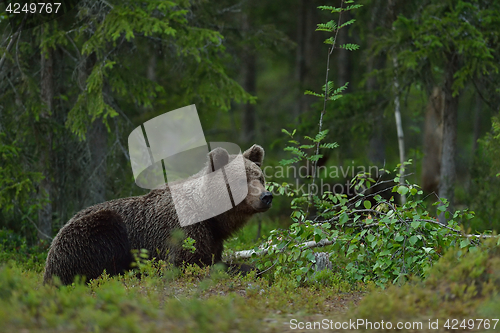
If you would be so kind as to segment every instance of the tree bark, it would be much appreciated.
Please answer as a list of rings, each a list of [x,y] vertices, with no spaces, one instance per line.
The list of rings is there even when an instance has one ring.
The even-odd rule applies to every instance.
[[[482,100],[478,95],[476,98],[476,105],[474,115],[474,122],[473,139],[472,154],[470,155],[474,156],[477,149],[478,144],[478,140],[480,136],[481,122],[481,113],[483,104]]]
[[[242,67],[243,71],[243,87],[249,94],[256,95],[256,54],[248,47],[244,47],[244,54],[242,58],[244,63]],[[248,143],[254,142],[256,135],[256,113],[255,104],[248,103],[243,106],[242,128],[243,130],[243,142]],[[249,15],[250,14],[244,13],[242,20],[242,27],[245,34],[249,33],[251,26]]]
[[[107,143],[108,134],[107,129],[101,119],[96,119],[93,123],[87,135],[90,154],[90,161],[89,165],[90,169],[90,177],[88,183],[90,195],[88,206],[106,201],[106,158],[108,150]],[[97,61],[97,56],[93,52],[86,60],[86,65],[82,74],[86,81]],[[111,95],[111,90],[107,84],[103,86],[110,91],[109,92]],[[148,65],[148,76],[150,75]],[[151,66],[151,58],[149,64]]]
[[[405,155],[404,134],[402,124],[400,108],[399,87],[399,83],[397,73],[398,66],[396,54],[394,54],[391,56],[394,68],[394,76],[393,80],[394,90],[394,101],[396,126],[398,139],[398,143],[400,162],[400,184],[404,184],[404,169]],[[392,24],[396,19],[398,11],[398,7],[400,3],[398,0],[388,0],[387,7],[386,18],[387,16],[386,22],[392,26],[392,30],[395,30],[395,28]],[[406,201],[405,195],[401,195],[401,202],[403,205]]]
[[[395,111],[395,116],[397,132],[400,162],[400,170],[399,172],[400,184],[405,184],[404,178],[405,166],[404,168],[405,156],[405,152],[404,135],[401,117],[400,107],[399,90],[399,82],[396,74],[394,77],[394,91],[395,95],[394,99]],[[397,70],[397,60],[395,56],[393,56],[393,63],[396,72]],[[401,203],[405,204],[406,200],[406,196],[401,194]]]
[[[51,171],[52,167],[52,132],[49,123],[53,112],[54,84],[53,50],[49,49],[47,53],[41,52],[41,99],[44,104],[44,108],[40,115],[45,131],[43,134],[45,141],[41,151],[40,161],[44,178],[40,183],[40,189],[39,196],[49,199],[43,203],[38,212],[38,237],[42,240],[47,240],[51,239],[52,233],[52,207],[53,183]]]
[[[425,121],[423,154],[422,173],[422,189],[427,193],[438,193],[441,170],[442,147],[443,139],[443,124],[444,102],[444,95],[442,89],[439,87],[434,87],[428,101],[426,109]]]
[[[156,81],[156,76],[157,58],[157,54],[155,49],[153,49],[149,59],[146,76],[149,80],[154,81]]]
[[[378,107],[372,111],[375,115],[373,131],[370,137],[369,146],[368,157],[372,164],[383,165],[385,161],[385,143],[383,135],[383,128],[384,124],[383,119],[383,111]],[[382,69],[385,63],[385,56],[379,56],[375,57],[371,55],[368,55],[367,60],[367,72],[370,73],[375,69]],[[374,31],[379,20],[380,6],[380,0],[374,2],[372,9],[372,13],[369,25],[369,30],[373,32]],[[366,88],[368,92],[372,92],[379,89],[378,88],[375,76],[372,76],[367,79]],[[375,36],[369,34],[367,49],[370,49],[375,39]]]
[[[454,82],[453,76],[458,68],[457,58],[453,52],[447,54],[447,64],[445,72],[444,91],[445,104],[443,118],[443,144],[441,162],[441,171],[439,189],[439,196],[448,200],[449,204],[449,211],[453,213],[454,193],[454,187],[456,176],[456,169],[455,160],[456,154],[457,132],[458,104],[458,96],[453,96],[452,86]],[[444,212],[439,215],[439,221],[443,224],[448,224]]]
[[[297,41],[295,68],[295,79],[298,85],[297,94],[297,101],[295,106],[293,115],[296,120],[301,114],[305,112],[306,104],[306,99],[304,95],[304,91],[305,79],[307,71],[306,56],[306,45],[307,23],[308,0],[300,0],[298,8],[297,33],[296,41]]]
[[[92,205],[106,201],[106,167],[107,145],[107,138],[108,136],[107,129],[102,120],[97,119],[92,125],[88,135],[88,143],[90,151],[90,178],[88,179],[88,183],[90,195],[89,201],[87,205]]]

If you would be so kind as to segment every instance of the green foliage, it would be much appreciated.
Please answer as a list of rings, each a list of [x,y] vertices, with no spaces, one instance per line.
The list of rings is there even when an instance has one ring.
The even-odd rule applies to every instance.
[[[300,315],[321,313],[332,314],[339,308],[331,305],[340,302],[345,303],[359,298],[359,294],[347,294],[349,287],[337,277],[317,275],[322,282],[321,289],[314,286],[307,288],[297,287],[296,281],[287,277],[277,280],[271,285],[264,279],[257,279],[253,276],[235,278],[222,273],[216,277],[205,268],[190,266],[175,272],[169,267],[159,270],[158,274],[146,275],[127,274],[110,278],[107,274],[86,284],[76,283],[69,286],[55,287],[41,284],[41,276],[17,264],[0,266],[0,318],[3,330],[12,332],[26,330],[41,332],[61,331],[110,332],[215,332],[263,332],[276,330],[275,322],[289,321],[289,314]],[[144,265],[157,266],[145,261]],[[171,279],[173,273],[176,279]]]
[[[61,330],[66,331],[133,332],[156,331],[183,332],[205,332],[253,329],[256,325],[255,318],[262,316],[252,311],[252,317],[245,313],[246,304],[242,298],[215,296],[205,300],[187,295],[176,297],[168,297],[172,287],[167,285],[165,281],[157,276],[143,276],[140,280],[133,276],[119,277],[104,276],[93,281],[88,285],[77,283],[57,288],[48,285],[42,286],[39,274],[24,270],[16,265],[0,266],[0,317],[3,331],[19,331],[24,329],[40,331],[47,331]],[[182,287],[188,289],[187,284]]]
[[[474,232],[488,230],[500,231],[500,205],[497,204],[500,199],[500,176],[499,172],[500,168],[500,118],[497,116],[492,118],[492,129],[483,139],[479,140],[479,148],[476,154],[471,170],[471,183],[470,194],[467,198],[467,203],[477,211],[477,218],[466,225]]]
[[[44,267],[47,255],[47,251],[49,244],[46,242],[34,246],[30,246],[25,238],[11,230],[0,229],[0,265],[10,262],[14,262],[18,264],[22,264],[25,269],[31,270],[37,272],[42,272]]]
[[[41,172],[35,172],[27,171],[19,167],[18,163],[21,156],[21,149],[17,147],[15,141],[12,145],[7,143],[5,133],[0,133],[0,210],[7,212],[14,210],[16,204],[29,209],[22,209],[26,212],[36,210],[37,206],[31,201],[31,196],[35,191],[35,184],[43,178]]]
[[[323,143],[329,130],[322,130],[323,116],[326,110],[324,105],[320,120],[319,133],[314,137],[304,136],[310,143],[303,144],[294,137],[296,131],[282,131],[290,137],[290,146],[283,148],[294,156],[290,159],[281,160],[280,164],[284,166],[294,164],[306,160],[313,163],[314,169],[311,182],[306,185],[307,193],[291,184],[269,183],[269,190],[276,190],[291,197],[291,217],[293,224],[287,230],[276,230],[269,236],[266,248],[269,257],[258,267],[262,270],[271,270],[274,276],[293,276],[299,284],[309,280],[314,277],[317,257],[313,248],[327,244],[331,263],[341,263],[332,269],[351,282],[372,282],[383,287],[389,283],[402,284],[411,276],[424,277],[426,273],[448,248],[456,246],[466,249],[474,249],[478,244],[477,239],[467,237],[459,228],[460,224],[473,218],[474,213],[467,210],[455,211],[452,215],[447,211],[448,203],[446,199],[441,200],[438,210],[444,212],[450,220],[447,226],[441,225],[431,214],[422,200],[422,192],[418,186],[407,182],[393,187],[392,192],[406,196],[406,203],[402,205],[397,204],[393,197],[386,199],[378,193],[368,192],[369,188],[382,183],[371,178],[370,174],[359,173],[350,181],[356,193],[354,197],[349,198],[345,195],[328,192],[318,194],[319,190],[315,183],[315,172],[316,162],[324,155],[320,153],[320,148],[337,148],[337,143]],[[325,95],[307,91],[306,93],[322,98],[324,102],[338,99],[346,86],[335,89],[332,82],[328,81],[324,87]],[[333,32],[342,27],[340,22],[336,24],[332,21],[318,26],[319,30]],[[323,7],[333,12],[342,12],[342,8]],[[393,180],[397,184],[401,179],[397,173]],[[404,172],[404,168],[411,164],[410,159],[399,172]],[[335,37],[331,37],[332,50],[335,44]],[[262,250],[256,247],[256,253]],[[400,169],[399,164],[394,171]]]
[[[232,77],[231,68],[233,53],[214,17],[204,15],[207,6],[216,12],[221,4],[180,0],[171,1],[149,0],[143,2],[111,0],[97,3],[80,1],[74,9],[63,16],[22,33],[8,52],[4,44],[0,52],[5,56],[0,83],[0,226],[35,234],[33,226],[37,223],[38,207],[51,203],[54,230],[62,225],[77,211],[96,202],[93,180],[106,181],[106,191],[101,197],[113,198],[141,194],[141,190],[134,186],[126,144],[126,137],[131,130],[145,121],[170,110],[195,103],[215,120],[214,113],[227,111],[233,102],[252,102],[256,99],[246,92]],[[47,80],[41,81],[41,57],[54,63],[52,75],[44,76]],[[98,143],[85,139],[99,137],[92,132],[101,119],[109,132],[101,135]],[[97,174],[94,154],[97,149],[105,154]],[[44,174],[47,181],[47,194],[38,186]],[[0,28],[9,34],[8,21],[4,19],[0,21]],[[53,96],[47,104],[45,93]]]
[[[18,142],[8,142],[6,133],[0,132],[0,222],[0,228],[10,227],[18,232],[24,231],[24,235],[34,233],[33,222],[37,217],[39,207],[46,201],[46,196],[40,196],[35,199],[34,196],[37,192],[37,185],[43,178],[42,173],[32,171],[20,162],[30,160],[29,156],[18,146]],[[14,219],[18,222],[11,226],[7,221]]]
[[[326,100],[330,101],[334,101],[342,97],[341,93],[345,90],[347,89],[348,83],[349,82],[346,83],[342,86],[335,89],[334,84],[332,81],[328,81],[328,88],[324,85],[322,90],[327,92],[327,96]],[[326,94],[320,94],[307,90],[306,90],[304,94],[307,95],[312,95],[317,97],[324,98]]]
[[[254,99],[238,84],[226,74],[223,59],[225,48],[222,42],[224,37],[217,31],[194,26],[187,18],[191,5],[188,1],[168,1],[150,0],[146,2],[122,1],[116,3],[97,15],[87,8],[83,8],[78,12],[79,19],[86,19],[85,24],[78,29],[74,37],[81,55],[86,56],[95,55],[96,61],[86,80],[86,88],[78,96],[76,102],[68,114],[67,127],[84,140],[88,125],[98,118],[103,119],[109,130],[108,119],[117,116],[118,112],[105,98],[105,86],[109,85],[114,97],[128,103],[151,108],[153,99],[164,98],[166,93],[163,86],[147,79],[142,74],[136,72],[128,65],[124,53],[116,52],[128,44],[140,43],[133,40],[137,37],[150,38],[162,41],[174,48],[176,57],[181,58],[196,65],[192,72],[186,73],[181,86],[185,89],[184,95],[187,102],[196,95],[205,103],[228,111],[230,101],[246,102]],[[60,44],[47,42],[44,47],[56,47]],[[66,39],[56,40],[65,46],[68,42]],[[46,40],[53,42],[54,38]]]
[[[270,257],[258,268],[265,269],[273,266],[275,276],[291,275],[296,277],[297,281],[302,282],[314,275],[315,251],[306,244],[312,241],[316,243],[333,243],[328,248],[331,262],[342,262],[346,264],[337,268],[344,278],[352,282],[361,281],[365,282],[372,281],[381,287],[389,283],[403,283],[410,276],[424,277],[427,270],[450,247],[473,248],[478,245],[476,241],[465,236],[458,226],[471,218],[475,215],[467,210],[457,211],[452,215],[446,212],[451,221],[445,227],[431,216],[425,204],[421,198],[422,192],[417,185],[407,184],[393,186],[392,191],[407,196],[407,202],[403,205],[396,204],[393,196],[388,200],[376,193],[368,194],[367,189],[379,183],[366,174],[357,174],[351,182],[358,195],[349,199],[344,195],[326,192],[321,195],[312,194],[316,216],[310,217],[308,199],[311,193],[303,193],[287,183],[283,184],[271,183],[269,189],[284,193],[293,198],[291,202],[293,223],[288,230],[274,230],[268,240]],[[445,199],[438,210],[445,211],[448,204]],[[399,175],[395,176],[394,182],[399,183]]]
[[[497,239],[489,239],[476,248],[466,249],[458,247],[451,248],[429,271],[427,279],[423,281],[416,279],[402,287],[393,286],[383,293],[372,293],[365,298],[356,310],[352,312],[355,318],[364,318],[372,321],[389,320],[419,320],[426,318],[423,322],[425,326],[428,319],[439,319],[441,328],[449,318],[460,318],[460,323],[463,318],[496,318],[497,313],[492,313],[491,309],[499,306],[498,298],[493,297],[499,293],[500,271],[500,250]],[[376,307],[378,311],[372,311]]]
[[[458,61],[458,67],[453,69],[453,94],[457,95],[462,88],[472,79],[499,73],[499,67],[494,55],[499,35],[498,25],[500,21],[498,2],[488,2],[488,5],[481,1],[474,0],[470,1],[461,0],[452,2],[440,1],[430,1],[426,2],[416,10],[398,16],[393,25],[394,29],[385,31],[389,34],[379,38],[375,44],[375,50],[389,54],[396,54],[398,61],[398,76],[412,84],[416,81],[428,84],[434,81],[440,82],[443,73],[453,60]]]
[[[481,146],[483,146],[486,151],[485,152],[492,158],[491,165],[491,175],[498,177],[500,176],[500,173],[497,171],[500,170],[500,114],[492,118],[492,127],[491,132],[487,133],[487,134],[480,142]]]
[[[182,247],[183,248],[190,251],[191,253],[195,253],[196,249],[195,244],[196,240],[193,239],[189,237],[187,237],[187,238],[183,240]]]
[[[352,51],[360,48],[355,44],[344,44],[340,46],[336,46],[336,40],[338,31],[343,28],[354,23],[356,21],[354,18],[341,24],[341,15],[343,12],[358,8],[359,8],[363,5],[350,5],[346,7],[343,7],[344,3],[349,4],[355,2],[351,0],[349,1],[341,1],[341,7],[325,6],[319,6],[318,8],[322,10],[326,10],[332,13],[339,13],[338,24],[333,20],[326,23],[321,23],[317,25],[316,31],[322,31],[334,34],[334,36],[330,37],[323,42],[330,45],[331,45],[328,57],[328,67],[329,65],[329,57],[335,48],[340,48]],[[328,81],[328,76],[325,84],[322,89],[324,93],[318,93],[308,90],[304,91],[306,95],[311,95],[322,98],[324,102],[337,100],[342,97],[341,93],[348,87],[348,81],[342,86],[335,89],[333,81]],[[327,68],[327,73],[328,75],[329,68]]]

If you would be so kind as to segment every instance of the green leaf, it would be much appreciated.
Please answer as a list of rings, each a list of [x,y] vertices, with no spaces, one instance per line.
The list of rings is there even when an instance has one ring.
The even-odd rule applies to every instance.
[[[347,254],[350,254],[351,253],[359,247],[355,244],[351,244],[348,249]]]
[[[384,250],[380,252],[380,256],[386,256],[392,253],[391,252],[391,251],[387,249]]]
[[[468,246],[469,244],[470,246],[470,242],[468,238],[465,239],[460,242],[460,248],[463,248]]]
[[[347,50],[352,51],[358,50],[360,47],[359,45],[355,44],[344,44],[337,47],[339,48]]]
[[[372,206],[371,202],[367,200],[365,200],[363,204],[365,205],[363,206],[367,209],[370,209]]]
[[[408,187],[402,185],[398,187],[397,192],[401,195],[405,195],[407,194],[409,190]]]
[[[317,31],[321,31],[332,32],[336,30],[337,26],[336,22],[333,20],[330,21],[326,23],[321,23],[317,24],[316,32]]]
[[[324,98],[324,94],[319,94],[309,90],[307,90],[303,93],[306,95],[312,95],[317,97]]]
[[[345,212],[341,214],[339,219],[339,223],[341,224],[345,224],[348,220],[348,216]]]
[[[331,149],[333,149],[339,147],[338,143],[334,142],[335,143],[324,143],[320,145],[320,148]]]

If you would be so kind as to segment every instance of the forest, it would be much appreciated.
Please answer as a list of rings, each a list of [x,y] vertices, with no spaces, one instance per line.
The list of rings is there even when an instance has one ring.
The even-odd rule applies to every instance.
[[[0,332],[190,332],[431,331],[499,331],[500,295],[500,79],[500,2],[496,0],[285,0],[266,1],[228,0],[67,0],[57,3],[5,0],[0,5]],[[227,236],[221,258],[230,266],[243,263],[251,272],[236,273],[220,265],[175,264],[140,248],[132,249],[133,267],[119,275],[107,270],[92,280],[78,275],[72,283],[44,283],[44,272],[52,241],[72,217],[88,207],[116,199],[148,195],[151,189],[137,186],[130,135],[168,113],[194,104],[206,143],[234,143],[265,177],[265,193],[272,193],[272,208],[254,215],[242,228]],[[194,255],[204,245],[188,233],[172,234],[168,241]],[[263,147],[261,159],[254,158],[254,144]]]

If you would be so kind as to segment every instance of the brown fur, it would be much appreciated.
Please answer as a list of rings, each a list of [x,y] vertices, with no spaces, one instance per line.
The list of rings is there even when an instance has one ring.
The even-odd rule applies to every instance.
[[[105,268],[109,275],[119,274],[128,269],[132,260],[131,250],[127,235],[126,227],[119,215],[110,210],[98,210],[73,220],[62,228],[54,239],[48,255],[44,278],[45,283],[54,276],[58,276],[62,284],[71,284],[77,275],[84,276],[89,279],[98,278]],[[98,266],[92,263],[99,263]]]
[[[88,278],[96,278],[105,268],[108,274],[117,274],[127,268],[123,261],[130,257],[130,249],[147,249],[151,257],[172,262],[176,265],[187,263],[206,265],[221,262],[224,241],[240,228],[256,213],[265,211],[271,207],[269,198],[261,200],[264,194],[271,196],[265,189],[264,177],[260,167],[264,157],[264,150],[258,144],[243,153],[247,179],[248,193],[244,200],[234,208],[210,219],[181,228],[168,186],[154,190],[143,196],[133,197],[114,200],[95,205],[79,212],[62,228],[52,243],[48,256],[45,271],[44,282],[50,281],[53,276],[59,276],[64,284],[70,283],[76,275],[82,275]],[[218,169],[236,157],[221,148],[217,148],[210,152],[206,168],[191,178],[194,179],[209,172],[210,164]],[[173,238],[174,230],[182,230],[184,236],[194,239],[196,251],[193,253],[181,247],[179,241]],[[218,196],[213,189],[207,188],[201,196]],[[115,268],[108,268],[111,254],[111,261],[120,259],[120,265]],[[120,222],[126,227],[126,238],[119,228]],[[103,249],[103,253],[97,253],[94,249]],[[111,221],[114,226],[114,230],[108,226]],[[102,234],[95,238],[98,232]]]

